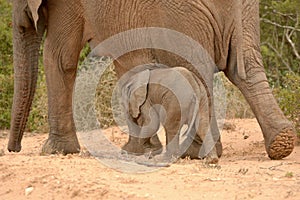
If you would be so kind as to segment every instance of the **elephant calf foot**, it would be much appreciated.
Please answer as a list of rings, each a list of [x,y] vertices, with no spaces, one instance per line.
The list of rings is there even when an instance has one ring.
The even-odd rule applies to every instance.
[[[269,146],[267,150],[269,157],[274,160],[278,160],[283,158],[286,157],[291,154],[294,148],[295,142],[295,138],[296,136],[293,130],[294,129],[289,128],[288,129],[284,129],[282,132],[275,136],[275,137],[272,142]]]
[[[208,164],[218,164],[219,158],[217,154],[217,151],[215,146],[212,151],[205,157],[205,163]]]
[[[122,150],[126,152],[127,153],[137,155],[151,154],[152,157],[161,153],[163,147],[161,143],[158,139],[157,134],[150,139],[150,141],[144,142],[146,143],[139,141],[142,140],[144,141],[145,139],[136,138],[131,136],[130,140],[122,147]]]
[[[200,144],[197,142],[193,141],[191,145],[189,147],[181,157],[182,158],[188,157],[192,159],[200,159],[199,157],[199,153],[202,146],[202,144]],[[216,153],[217,156],[216,157],[217,159],[220,158],[223,152],[223,149],[222,144],[220,140],[218,140],[215,145]]]
[[[206,157],[205,159],[205,163],[208,164],[218,164],[219,159],[216,157],[214,158],[210,157]]]
[[[138,146],[134,146],[131,144],[126,143],[122,148],[122,150],[129,154],[133,154],[138,156],[141,155],[147,154],[151,154],[151,156],[154,156],[160,154],[162,151],[162,146],[156,146],[149,144],[151,145]]]
[[[145,151],[144,150],[142,147],[133,145],[128,142],[128,143],[125,144],[121,149],[122,149],[122,153],[127,154],[131,154],[139,156],[139,155],[143,155]]]
[[[46,141],[44,145],[43,144],[42,153],[43,155],[52,154],[57,154],[61,153],[64,155],[68,154],[79,153],[80,151],[80,146],[77,138],[76,135],[75,136],[66,138],[61,138],[49,137]]]

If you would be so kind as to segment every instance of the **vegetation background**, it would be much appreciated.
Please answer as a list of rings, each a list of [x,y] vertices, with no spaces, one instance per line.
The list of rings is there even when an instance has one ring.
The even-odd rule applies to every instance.
[[[262,0],[260,3],[261,27],[261,49],[265,67],[269,82],[280,106],[285,113],[294,123],[300,135],[300,34],[300,0],[287,0],[283,1],[273,0]],[[13,76],[12,41],[11,2],[6,0],[0,0],[0,98],[0,129],[8,129],[10,125],[10,117],[13,94]],[[47,96],[44,72],[41,59],[39,70],[39,76],[37,90],[27,126],[27,131],[44,132],[48,132],[47,119]],[[112,65],[105,73],[100,80],[95,99],[100,121],[103,126],[109,126],[114,123],[111,111],[111,101],[110,97],[116,81]],[[253,117],[251,110],[241,94],[223,75],[223,77],[227,91],[227,101],[228,105],[227,114],[227,118],[246,118]],[[82,62],[89,51],[87,46],[82,52],[80,59]]]

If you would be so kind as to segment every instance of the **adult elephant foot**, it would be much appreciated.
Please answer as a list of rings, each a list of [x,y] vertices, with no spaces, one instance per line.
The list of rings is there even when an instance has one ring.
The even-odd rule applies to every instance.
[[[150,138],[152,139],[146,138],[139,138],[131,136],[129,136],[129,140],[122,148],[122,150],[129,154],[139,155],[150,154],[153,156],[160,154],[162,151],[163,146],[162,145],[157,135],[155,135]]]
[[[42,150],[42,155],[52,154],[56,154],[61,153],[64,155],[69,154],[79,153],[80,151],[80,146],[77,138],[76,135],[74,136],[67,137],[65,138],[57,137],[49,136],[49,137],[44,144]]]
[[[293,128],[284,128],[279,134],[275,135],[275,137],[271,141],[270,145],[266,145],[266,149],[269,157],[270,158],[274,160],[278,160],[286,157],[290,155],[292,152],[294,148],[295,142],[295,137],[296,135]]]

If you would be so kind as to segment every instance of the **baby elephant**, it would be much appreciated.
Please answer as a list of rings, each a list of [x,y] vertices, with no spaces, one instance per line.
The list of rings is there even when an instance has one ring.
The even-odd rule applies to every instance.
[[[195,137],[201,139],[202,143],[201,149],[197,154],[198,159],[206,157],[208,163],[218,163],[218,158],[215,146],[211,135],[210,126],[210,117],[207,91],[200,80],[191,72],[185,68],[181,67],[175,67],[173,68],[162,68],[148,69],[138,73],[126,80],[122,87],[122,99],[124,108],[127,114],[127,123],[132,140],[127,143],[135,146],[139,149],[143,149],[147,145],[151,146],[154,142],[149,140],[157,140],[156,143],[160,144],[156,134],[162,123],[166,133],[166,152],[165,157],[169,158],[173,157],[177,158],[183,155],[189,148]],[[126,144],[122,149],[126,151]]]

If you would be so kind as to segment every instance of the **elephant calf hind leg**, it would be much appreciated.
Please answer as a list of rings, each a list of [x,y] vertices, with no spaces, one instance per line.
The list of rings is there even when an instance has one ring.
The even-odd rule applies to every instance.
[[[150,139],[150,149],[147,150],[147,152],[151,152],[152,155],[157,155],[161,153],[163,149],[163,147],[156,133],[155,135],[153,135]]]

